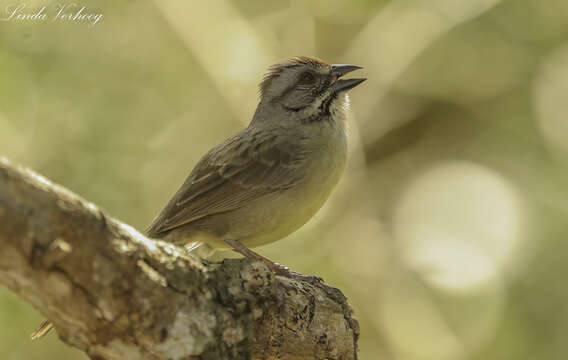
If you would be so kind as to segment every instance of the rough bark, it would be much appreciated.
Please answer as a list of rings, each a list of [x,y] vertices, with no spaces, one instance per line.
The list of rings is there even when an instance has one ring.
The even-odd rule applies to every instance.
[[[93,359],[343,359],[357,359],[358,325],[345,298],[338,289],[273,276],[263,263],[242,259],[208,263],[184,255],[175,246],[146,238],[131,227],[106,215],[94,205],[27,169],[11,165],[6,159],[0,160],[0,282],[33,305],[52,322],[60,338],[67,343],[84,351]]]

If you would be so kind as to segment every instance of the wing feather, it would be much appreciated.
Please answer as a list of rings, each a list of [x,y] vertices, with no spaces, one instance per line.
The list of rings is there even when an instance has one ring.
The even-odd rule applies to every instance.
[[[307,154],[303,148],[301,139],[289,139],[285,137],[277,137],[267,132],[246,130],[232,137],[210,150],[200,161],[174,196],[147,230],[148,235],[155,237],[162,233],[204,217],[237,209],[263,196],[283,191],[296,185],[303,178],[298,170],[306,162]]]

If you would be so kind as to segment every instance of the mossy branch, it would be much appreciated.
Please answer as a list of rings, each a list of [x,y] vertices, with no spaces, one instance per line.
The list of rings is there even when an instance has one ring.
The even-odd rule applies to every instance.
[[[356,359],[359,327],[345,298],[339,290],[274,276],[263,263],[244,259],[224,261],[220,263],[206,263],[184,255],[175,246],[146,238],[131,227],[106,215],[94,205],[28,169],[11,165],[6,159],[0,159],[0,283],[34,306],[53,323],[59,337],[65,342],[84,351],[93,359],[311,359]]]

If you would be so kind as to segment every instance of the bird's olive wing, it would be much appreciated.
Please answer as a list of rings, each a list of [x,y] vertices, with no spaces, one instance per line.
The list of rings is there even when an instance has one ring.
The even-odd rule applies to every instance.
[[[306,152],[302,145],[302,139],[287,139],[283,137],[277,137],[269,133],[259,132],[255,133],[242,133],[231,137],[208,152],[199,162],[181,187],[155,220],[147,231],[150,236],[155,236],[161,233],[210,215],[237,209],[261,197],[278,193],[298,184],[304,176],[300,170],[306,159]]]

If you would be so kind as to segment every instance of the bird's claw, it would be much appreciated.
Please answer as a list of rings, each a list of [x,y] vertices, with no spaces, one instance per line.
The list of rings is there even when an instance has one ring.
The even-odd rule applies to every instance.
[[[274,264],[277,265],[275,272],[276,275],[296,280],[309,283],[313,285],[322,284],[324,280],[318,276],[308,275],[304,275],[294,271],[289,268],[279,264]]]

